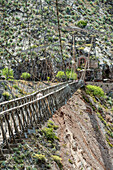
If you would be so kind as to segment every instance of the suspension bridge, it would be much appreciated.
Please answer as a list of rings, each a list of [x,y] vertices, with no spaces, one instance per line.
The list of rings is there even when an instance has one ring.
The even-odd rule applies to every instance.
[[[82,86],[83,86],[84,82],[83,80],[78,80],[80,81],[69,81],[61,83],[57,85],[52,86],[36,92],[30,95],[16,99],[6,102],[0,103],[0,112],[1,110],[0,117],[0,158],[3,159],[5,158],[5,154],[13,152],[12,151],[12,146],[17,144],[22,138],[25,138],[28,132],[28,129],[32,129],[37,127],[42,123],[43,123],[53,115],[55,111],[59,109],[62,105],[63,106],[76,90]],[[37,97],[41,92],[42,96],[43,97]]]
[[[18,141],[21,141],[21,139],[26,137],[27,134],[29,129],[33,129],[37,128],[40,124],[46,122],[54,113],[57,110],[65,104],[75,91],[84,85],[85,76],[87,67],[88,65],[88,60],[85,65],[84,70],[82,74],[80,79],[77,81],[69,81],[58,84],[41,90],[29,95],[17,99],[11,100],[7,102],[0,103],[0,158],[3,159],[5,158],[5,154],[8,153],[12,152],[12,145],[18,144]],[[90,50],[88,55],[88,59],[89,59],[91,48],[90,46]],[[43,95],[41,97],[37,97],[38,95],[39,94]],[[91,42],[92,45],[93,40],[93,36]],[[61,48],[62,50],[62,45]]]

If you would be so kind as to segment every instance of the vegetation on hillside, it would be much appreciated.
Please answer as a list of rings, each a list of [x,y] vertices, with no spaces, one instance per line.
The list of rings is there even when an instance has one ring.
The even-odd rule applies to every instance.
[[[44,57],[45,50],[47,53],[46,57],[49,57],[52,63],[56,66],[62,62],[69,63],[72,59],[72,55],[69,50],[70,48],[70,42],[72,46],[72,36],[74,33],[76,37],[80,31],[70,29],[76,26],[83,28],[83,35],[85,29],[89,35],[97,35],[97,39],[95,43],[100,46],[103,44],[103,51],[105,47],[105,52],[108,58],[110,58],[109,49],[110,47],[112,50],[112,38],[113,40],[112,25],[113,21],[111,12],[112,8],[111,4],[106,1],[100,1],[96,0],[92,1],[86,0],[79,0],[70,2],[64,1],[66,0],[56,2],[51,0],[37,1],[30,0],[26,1],[20,0],[21,1],[13,0],[1,0],[0,2],[1,20],[0,24],[1,28],[0,39],[0,62],[4,68],[5,65],[14,69],[19,65],[23,68],[25,72],[29,72],[26,66],[29,63],[31,63],[30,68],[31,66],[32,73],[31,78],[35,79],[33,72],[35,73],[35,67],[37,60]],[[83,40],[78,40],[76,46],[80,46],[84,47],[88,44]],[[100,57],[95,55],[92,57]],[[56,14],[58,9],[58,15]],[[44,44],[47,44],[46,48]],[[79,56],[76,55],[75,58]]]
[[[91,85],[87,85],[86,88],[86,93],[91,94],[98,97],[103,97],[104,96],[104,92],[103,89],[97,86]]]
[[[50,119],[47,126],[41,129],[41,128],[37,130],[33,133],[28,133],[27,135],[27,139],[24,140],[18,147],[13,149],[13,154],[10,154],[8,159],[5,161],[0,161],[0,166],[3,170],[8,169],[12,169],[16,170],[23,169],[30,170],[45,169],[53,169],[56,163],[61,170],[62,168],[62,166],[61,159],[59,151],[60,149],[59,145],[58,138],[55,133],[56,129],[58,129],[58,125],[57,127]]]
[[[56,76],[59,80],[76,80],[77,78],[77,74],[72,70],[68,69],[67,68],[66,73],[65,75],[64,71],[58,71],[58,72]]]

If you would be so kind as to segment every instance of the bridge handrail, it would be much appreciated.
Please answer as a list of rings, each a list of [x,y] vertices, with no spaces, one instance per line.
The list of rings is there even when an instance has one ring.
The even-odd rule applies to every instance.
[[[3,149],[3,145],[11,151],[10,144],[10,142],[15,144],[17,138],[17,142],[19,138],[21,141],[21,136],[25,135],[26,136],[29,128],[30,129],[37,127],[37,125],[41,124],[41,122],[47,121],[49,117],[51,117],[54,112],[64,105],[67,101],[72,95],[75,91],[83,85],[83,83],[82,81],[76,82],[78,81],[74,81],[66,84],[62,87],[44,95],[44,96],[41,97],[20,105],[1,112],[0,115],[0,157],[4,157]]]
[[[70,82],[71,81],[67,81],[67,82],[60,83],[56,85],[47,87],[43,89],[37,91],[31,94],[27,95],[26,96],[15,99],[8,101],[7,101],[0,103],[0,107],[3,108],[1,107],[6,106],[10,104],[19,102],[20,100],[21,102],[25,99],[32,99],[34,97],[35,98],[38,93],[42,93],[44,96],[46,91],[46,94],[48,91],[48,94],[50,90],[55,90],[53,89],[58,88]],[[24,103],[26,103],[25,101]]]
[[[67,85],[69,85],[69,86],[73,84],[77,84],[79,82],[74,82],[76,81],[72,82],[62,87],[59,89],[52,92],[41,97],[29,102],[23,104],[16,107],[11,108],[7,110],[0,112],[0,116],[1,116],[11,111],[14,111],[25,106],[27,106],[31,104],[33,104],[38,101],[45,99],[43,98],[47,98],[47,97],[52,95],[60,91],[61,91],[67,87]]]

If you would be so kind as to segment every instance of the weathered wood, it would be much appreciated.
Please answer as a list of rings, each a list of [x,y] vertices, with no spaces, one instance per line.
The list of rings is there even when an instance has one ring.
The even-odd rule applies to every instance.
[[[14,124],[15,132],[20,139],[20,134],[18,130],[18,129],[15,118],[14,119],[14,114],[15,113],[11,112],[11,116]]]
[[[7,122],[8,126],[9,136],[12,136],[14,142],[16,143],[14,136],[13,131],[10,124],[8,119],[7,114],[5,114],[5,118]]]
[[[41,119],[39,118],[41,117],[39,107],[39,101],[36,102],[37,113],[38,121],[40,122]]]
[[[26,118],[24,114],[24,109],[27,109],[23,107],[21,108],[20,109],[22,115],[23,121],[23,126],[26,128],[28,128],[28,124]]]
[[[46,119],[50,117],[48,109],[48,106],[46,100],[47,100],[46,97],[43,101],[44,108],[45,112]]]
[[[41,100],[39,100],[38,104],[39,108],[38,106],[39,110],[40,118],[40,121],[43,121],[42,112],[41,108],[42,110],[41,106]]]
[[[24,127],[22,123],[21,116],[20,118],[19,110],[17,110],[17,118],[18,116],[20,130],[24,132]]]
[[[58,110],[57,98],[55,94],[53,94],[53,98],[54,102],[53,100],[54,104],[54,113],[57,109]]]
[[[46,122],[45,117],[43,105],[43,99],[41,99],[40,102],[41,109],[40,110],[42,117],[42,121],[44,124],[45,120]]]
[[[45,102],[43,101],[46,99],[43,99],[42,101],[41,99],[42,105],[42,110],[44,121],[48,120],[47,119],[47,116],[45,106]]]
[[[52,115],[52,114],[49,103],[48,98],[48,96],[46,102],[47,102],[48,108],[50,115],[51,117]]]
[[[38,111],[37,113],[36,101],[33,105],[32,103],[32,106],[35,118],[36,126],[39,121],[38,114],[37,115]]]
[[[33,120],[32,111],[30,105],[28,106],[28,110],[30,117],[30,118],[32,122],[32,127],[33,125]]]
[[[33,102],[30,106],[29,104],[29,109],[31,113],[32,117],[33,123],[37,124],[35,117],[35,116],[33,108]]]
[[[45,100],[46,109],[48,117],[50,117],[50,113],[48,105],[48,101],[46,97]]]
[[[4,130],[3,123],[3,117],[0,117],[0,122],[1,130],[3,138],[3,142],[6,141],[7,137],[6,139],[6,134]]]
[[[25,106],[25,108],[28,120],[29,120],[29,125],[27,126],[31,125],[33,128],[33,123],[32,118],[30,114],[31,114],[29,110],[29,106]]]
[[[1,156],[0,160],[1,158],[2,160],[6,158],[5,157],[1,148],[0,149],[0,158]]]

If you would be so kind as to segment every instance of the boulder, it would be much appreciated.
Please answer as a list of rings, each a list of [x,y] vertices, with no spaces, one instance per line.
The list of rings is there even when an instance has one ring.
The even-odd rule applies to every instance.
[[[106,121],[112,123],[113,119],[112,116],[111,116],[107,114],[106,117]]]

